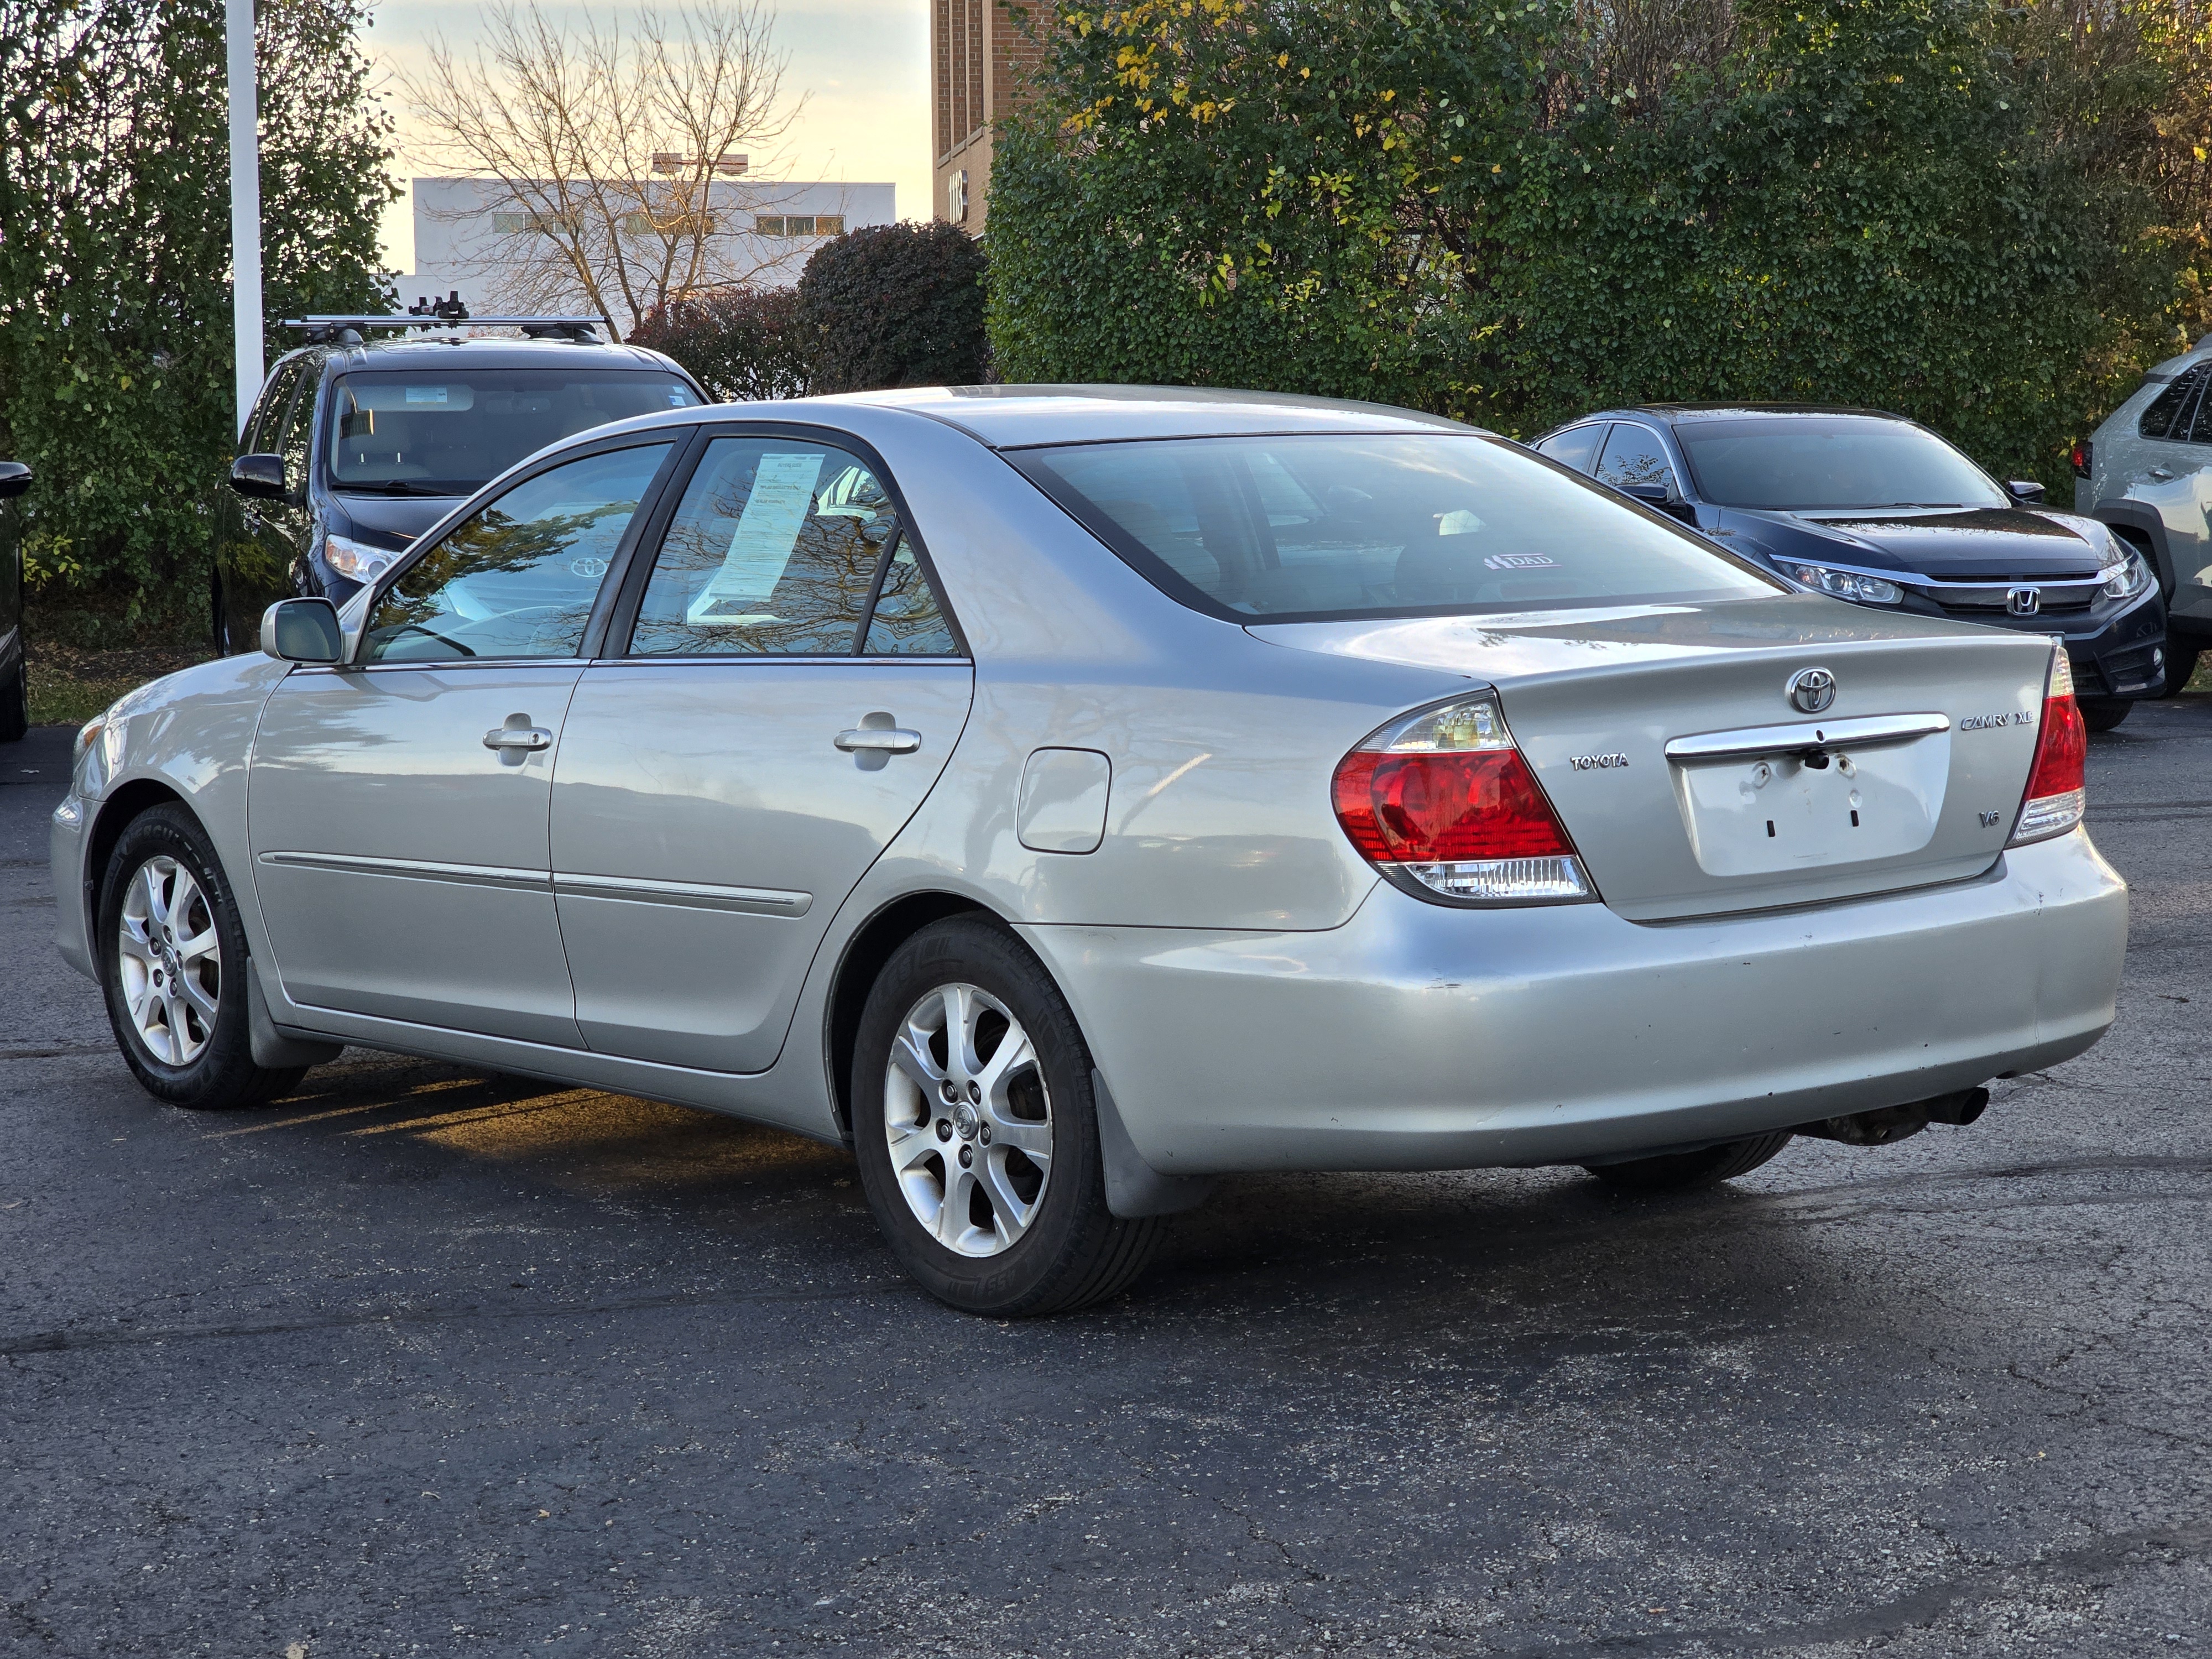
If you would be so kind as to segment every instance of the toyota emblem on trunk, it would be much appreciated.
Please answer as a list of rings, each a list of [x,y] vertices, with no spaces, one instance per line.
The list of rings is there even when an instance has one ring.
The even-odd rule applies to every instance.
[[[1836,696],[1837,681],[1832,672],[1823,667],[1813,667],[1801,670],[1792,675],[1787,684],[1786,693],[1790,703],[1800,711],[1810,714],[1822,713],[1832,704]]]

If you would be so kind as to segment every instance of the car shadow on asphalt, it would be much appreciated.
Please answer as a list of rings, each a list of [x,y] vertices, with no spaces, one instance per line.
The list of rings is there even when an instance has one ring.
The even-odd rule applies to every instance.
[[[1227,1178],[1203,1208],[1172,1220],[1159,1259],[1127,1297],[1078,1318],[1126,1325],[1358,1303],[1413,1323],[1463,1322],[1472,1302],[1528,1314],[1550,1308],[1601,1324],[1680,1307],[1686,1294],[1719,1299],[1711,1314],[1725,1322],[1786,1287],[1817,1304],[1827,1246],[1798,1231],[1802,1194],[1740,1185],[1658,1197],[1622,1194],[1573,1169],[1413,1174],[1266,1175]],[[551,1196],[576,1200],[575,1227],[600,1226],[606,1205],[675,1238],[738,1233],[751,1247],[728,1258],[732,1291],[744,1292],[753,1252],[829,1255],[820,1265],[928,1307],[884,1251],[843,1150],[714,1114],[433,1062],[351,1050],[338,1063],[311,1072],[299,1091],[267,1108],[192,1121],[204,1140],[276,1158],[301,1182],[456,1183],[454,1202],[467,1204],[466,1182],[492,1169]],[[538,1224],[562,1226],[557,1206]]]

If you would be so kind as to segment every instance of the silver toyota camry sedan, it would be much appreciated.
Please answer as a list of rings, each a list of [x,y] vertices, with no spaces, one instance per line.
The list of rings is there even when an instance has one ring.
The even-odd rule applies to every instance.
[[[684,1103],[850,1146],[890,1249],[922,1285],[955,1306],[1004,1316],[1066,1309],[1115,1292],[1139,1273],[1163,1224],[1225,1172],[1570,1165],[1644,1190],[1729,1178],[1770,1159],[1797,1133],[1871,1146],[1978,1113],[1985,1082],[2081,1053],[2112,1022],[2126,927],[2126,890],[2082,830],[2084,736],[2063,654],[2044,638],[1867,610],[1790,587],[1659,514],[1491,434],[1409,411],[1316,400],[1137,388],[986,387],[675,410],[609,426],[537,454],[478,492],[345,606],[288,599],[264,617],[261,653],[206,664],[136,690],[87,726],[51,842],[64,954],[101,985],[125,1059],[157,1099],[204,1109],[264,1101],[350,1043]]]

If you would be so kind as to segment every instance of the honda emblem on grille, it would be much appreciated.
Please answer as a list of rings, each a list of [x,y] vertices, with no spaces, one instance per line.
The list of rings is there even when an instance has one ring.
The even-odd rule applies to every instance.
[[[2018,617],[2028,617],[2039,614],[2040,604],[2040,589],[2033,586],[2019,586],[2008,589],[2007,607],[2009,613]]]
[[[1799,670],[1790,678],[1785,689],[1788,699],[1795,708],[1805,714],[1819,714],[1828,708],[1834,702],[1837,690],[1836,677],[1824,666]]]

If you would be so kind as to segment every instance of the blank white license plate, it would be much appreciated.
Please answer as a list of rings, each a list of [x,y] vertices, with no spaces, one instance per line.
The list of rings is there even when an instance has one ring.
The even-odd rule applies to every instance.
[[[1915,853],[1929,842],[1941,814],[1949,761],[1948,733],[1855,753],[1828,751],[1825,767],[1793,754],[1693,763],[1675,762],[1677,793],[1699,866],[1714,876],[1751,875],[1893,858]]]

